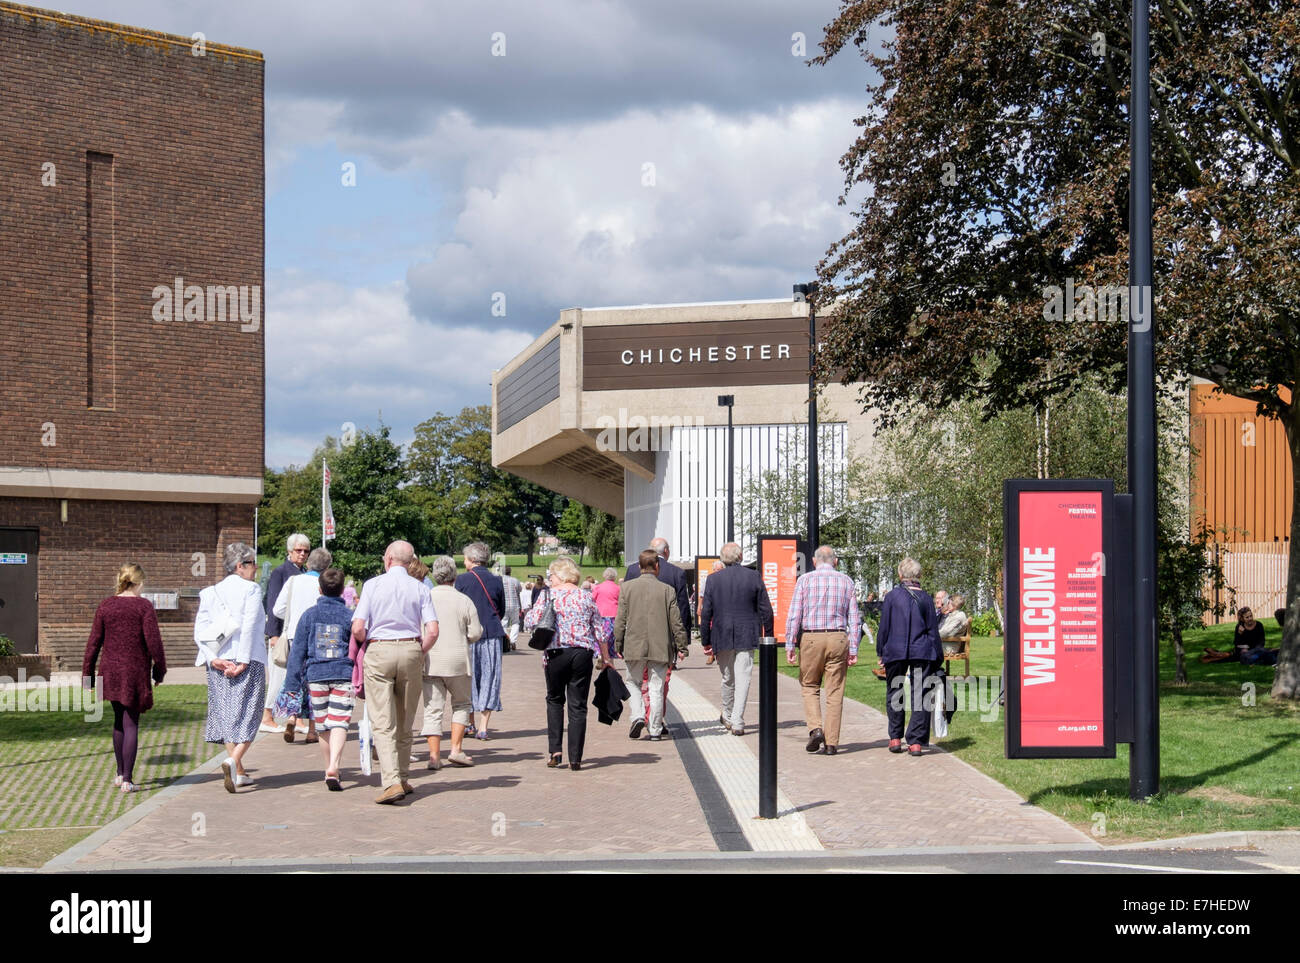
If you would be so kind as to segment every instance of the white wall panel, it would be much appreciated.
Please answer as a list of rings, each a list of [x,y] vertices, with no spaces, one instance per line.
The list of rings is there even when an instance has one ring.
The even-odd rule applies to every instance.
[[[625,473],[625,552],[629,561],[658,534],[669,539],[673,558],[687,558],[703,554],[716,554],[726,535],[727,486],[726,482],[727,426],[675,427],[664,451],[656,452],[656,479],[649,483],[629,472]],[[797,472],[802,480],[807,425],[749,425],[734,427],[735,463],[735,488],[738,495],[747,479],[769,470]],[[847,434],[845,423],[818,425],[823,519],[844,498]],[[742,516],[738,499],[736,522],[737,539],[745,549],[747,561],[752,560],[754,538],[753,523]],[[796,528],[801,535],[805,526],[801,523]]]

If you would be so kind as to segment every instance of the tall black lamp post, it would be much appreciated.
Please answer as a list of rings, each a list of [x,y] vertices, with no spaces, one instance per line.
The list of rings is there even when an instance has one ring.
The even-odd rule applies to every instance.
[[[808,306],[809,330],[808,413],[808,483],[807,506],[807,539],[811,551],[820,546],[819,529],[819,476],[818,453],[818,429],[816,405],[815,364],[816,330],[816,316],[815,299],[818,288],[817,282],[793,285],[795,303],[806,302]]]
[[[727,542],[735,541],[734,522],[734,445],[733,422],[734,395],[719,395],[718,404],[727,408],[728,413],[727,432],[727,515],[726,538]]]
[[[1147,799],[1159,792],[1159,719],[1156,612],[1156,468],[1155,386],[1153,354],[1154,320],[1152,269],[1149,34],[1149,0],[1133,0],[1131,38],[1129,255],[1128,408],[1128,448],[1129,488],[1133,498],[1133,619],[1135,664],[1133,674],[1135,732],[1130,754],[1130,797],[1136,800]]]

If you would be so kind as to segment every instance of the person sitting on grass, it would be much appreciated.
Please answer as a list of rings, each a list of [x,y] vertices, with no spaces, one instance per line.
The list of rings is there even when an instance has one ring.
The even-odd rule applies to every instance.
[[[341,757],[346,741],[354,703],[352,681],[354,662],[348,656],[353,613],[341,599],[346,576],[338,568],[327,568],[319,577],[320,599],[299,618],[286,670],[285,692],[303,696],[305,715],[309,706],[317,731],[326,736],[320,740],[326,763],[325,784],[330,791],[341,791],[339,771]]]
[[[1276,665],[1279,650],[1265,648],[1265,632],[1262,624],[1257,621],[1249,607],[1242,607],[1237,614],[1237,624],[1234,636],[1234,648],[1228,652],[1206,647],[1200,661],[1207,663],[1233,660],[1245,665]],[[1284,620],[1285,614],[1284,610],[1278,610]]]

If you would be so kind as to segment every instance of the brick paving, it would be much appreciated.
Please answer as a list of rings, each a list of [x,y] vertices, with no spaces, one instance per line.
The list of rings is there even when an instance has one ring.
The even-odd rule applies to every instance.
[[[1001,784],[945,751],[935,751],[919,759],[889,753],[885,715],[873,708],[846,698],[838,756],[806,753],[808,730],[803,721],[803,707],[798,680],[780,674],[777,696],[779,784],[826,849],[863,849],[913,847],[1060,844],[1094,847],[1097,842],[1056,816],[1030,804]],[[720,709],[720,674],[716,666],[706,666],[702,657],[694,655],[679,672],[684,680]],[[746,735],[740,739],[758,755],[759,673],[757,659],[745,715]],[[784,664],[783,648],[777,658]]]
[[[93,868],[113,863],[207,860],[327,860],[360,857],[619,854],[718,851],[672,740],[630,742],[625,722],[601,726],[590,709],[583,770],[546,769],[545,700],[540,654],[523,648],[504,658],[502,712],[493,714],[490,740],[466,739],[466,750],[477,764],[472,768],[428,771],[423,740],[417,738],[410,779],[417,792],[394,806],[375,806],[380,776],[362,777],[359,768],[355,731],[344,754],[343,793],[324,789],[320,747],[265,734],[251,747],[245,765],[257,784],[230,795],[217,769],[67,868]],[[443,757],[449,750],[449,737],[443,737]],[[203,835],[193,832],[202,820]]]
[[[503,713],[493,715],[493,739],[465,741],[476,767],[427,772],[422,740],[417,739],[411,779],[418,792],[394,807],[375,806],[379,775],[361,777],[354,734],[344,755],[344,793],[329,793],[323,788],[319,748],[263,735],[248,754],[248,769],[258,783],[232,796],[223,790],[219,769],[202,775],[140,819],[61,868],[102,868],[140,863],[243,860],[337,861],[352,858],[531,856],[551,854],[560,857],[719,851],[674,740],[629,742],[625,718],[611,727],[598,725],[591,710],[583,771],[546,769],[544,688],[539,654],[522,648],[504,659]],[[1052,844],[1094,847],[1096,841],[941,750],[919,760],[887,753],[884,715],[869,707],[846,700],[840,755],[808,755],[797,680],[781,676],[778,690],[780,787],[826,849]],[[675,676],[717,706],[719,700],[719,670],[707,665],[697,650]],[[756,666],[743,745],[757,756],[758,674]]]

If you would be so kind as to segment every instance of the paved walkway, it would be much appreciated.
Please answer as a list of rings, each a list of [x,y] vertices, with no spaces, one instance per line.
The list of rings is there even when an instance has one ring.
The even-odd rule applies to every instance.
[[[806,752],[809,731],[803,721],[803,704],[798,681],[781,674],[777,692],[778,736],[778,782],[823,847],[830,849],[867,849],[927,846],[964,846],[1044,844],[1096,845],[1096,841],[1058,817],[1028,803],[1000,783],[939,748],[920,759],[889,753],[885,716],[874,708],[845,699],[839,753],[834,757]],[[706,666],[702,657],[694,656],[674,675],[673,686],[684,681],[711,702],[715,721],[720,711],[720,676],[716,666]],[[759,674],[757,662],[745,717],[747,735],[728,739],[745,744],[758,756]],[[782,648],[777,659],[785,662]]]
[[[942,751],[920,760],[885,753],[884,716],[858,703],[847,703],[840,755],[808,755],[797,681],[782,677],[778,689],[781,820],[756,821],[758,671],[756,666],[745,738],[731,737],[717,724],[719,671],[705,663],[697,647],[686,665],[674,673],[670,696],[674,740],[630,742],[626,718],[610,727],[599,725],[591,710],[583,771],[546,769],[545,704],[540,655],[524,648],[505,657],[502,713],[494,714],[490,741],[466,740],[475,768],[426,771],[423,740],[417,740],[411,778],[417,793],[395,806],[375,806],[379,778],[360,776],[355,735],[344,755],[344,793],[330,793],[323,787],[320,747],[286,743],[278,736],[261,736],[246,758],[257,784],[232,795],[223,789],[218,757],[50,863],[49,868],[97,869],[270,860],[337,862],[351,858],[555,856],[559,858],[625,854],[701,854],[726,850],[799,850],[1052,844],[1091,848],[1095,841]]]

